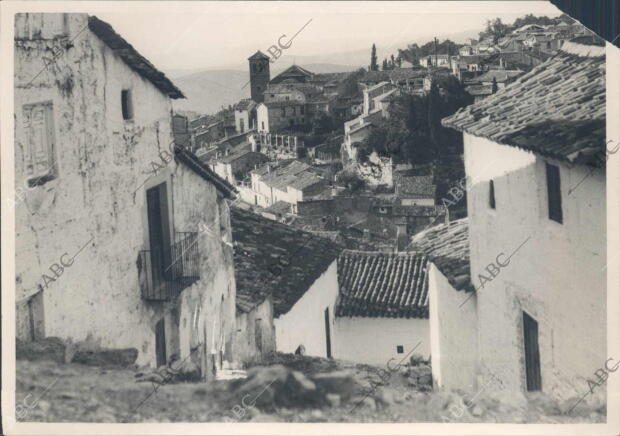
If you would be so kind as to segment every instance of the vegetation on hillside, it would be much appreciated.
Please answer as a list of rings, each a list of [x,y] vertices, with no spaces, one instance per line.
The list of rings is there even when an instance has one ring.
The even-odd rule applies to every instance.
[[[360,160],[365,161],[373,151],[382,156],[390,156],[401,162],[409,162],[415,164],[427,164],[436,162],[446,155],[458,153],[462,150],[462,136],[453,130],[445,128],[441,125],[441,119],[452,114],[460,108],[472,103],[473,99],[464,89],[457,79],[451,76],[436,75],[429,93],[423,96],[406,94],[395,98],[390,106],[388,119],[379,122],[377,127],[371,131],[367,138],[357,146]]]

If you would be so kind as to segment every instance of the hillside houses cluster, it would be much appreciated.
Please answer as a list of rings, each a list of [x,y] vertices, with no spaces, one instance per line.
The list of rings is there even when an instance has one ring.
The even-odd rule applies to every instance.
[[[270,99],[288,109],[304,107],[304,113],[325,110],[322,98],[334,94],[341,76],[319,76],[295,66],[270,81],[269,64],[259,53],[250,58],[252,101],[239,102],[231,118],[186,122],[171,116],[171,99],[185,98],[182,92],[105,22],[87,14],[17,14],[15,48],[16,185],[32,188],[26,200],[16,207],[16,335],[20,342],[51,336],[107,348],[134,348],[138,365],[163,366],[176,359],[190,359],[205,381],[224,377],[229,370],[261,362],[274,351],[337,358],[378,365],[406,356],[412,349],[431,362],[435,387],[473,390],[484,386],[490,374],[497,374],[511,394],[541,391],[560,399],[580,394],[586,378],[606,360],[606,268],[605,101],[606,50],[600,45],[566,41],[553,57],[501,86],[493,94],[443,119],[443,125],[463,133],[465,172],[472,185],[467,194],[468,217],[451,221],[437,204],[434,176],[393,165],[392,185],[370,197],[352,196],[332,185],[332,172],[289,155],[295,147],[295,135],[271,131]],[[424,89],[424,78],[396,76],[366,86],[357,127],[384,116],[391,97],[409,87]],[[199,147],[174,147],[176,139],[186,144],[188,129],[216,135]],[[54,69],[45,69],[42,54],[54,47],[62,47]],[[318,99],[296,91],[294,83],[323,89]],[[48,265],[64,264],[63,273],[50,280]],[[248,204],[264,208],[268,218],[249,209]],[[344,135],[355,135],[355,122]],[[262,152],[275,149],[274,159]],[[161,165],[163,151],[171,157]]]

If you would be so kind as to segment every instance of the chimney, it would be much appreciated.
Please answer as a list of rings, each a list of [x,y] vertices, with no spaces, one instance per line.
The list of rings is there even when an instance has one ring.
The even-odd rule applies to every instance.
[[[449,225],[450,221],[450,215],[448,207],[445,207],[445,224],[448,225]]]

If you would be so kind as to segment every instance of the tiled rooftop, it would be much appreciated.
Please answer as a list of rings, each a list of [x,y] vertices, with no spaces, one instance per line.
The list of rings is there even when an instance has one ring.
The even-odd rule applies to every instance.
[[[605,66],[604,47],[582,45],[567,41],[559,53],[486,99],[461,109],[456,113],[442,120],[443,125],[503,144],[519,147],[546,156],[570,162],[600,166],[604,162],[605,132]]]
[[[234,247],[235,276],[237,289],[236,302],[238,312],[248,312],[264,301],[268,295],[272,295],[275,317],[287,313],[338,256],[343,248],[329,240],[268,219],[247,211],[231,207],[231,219]]]
[[[159,71],[153,64],[137,52],[137,50],[116,32],[111,25],[95,16],[88,17],[88,28],[98,37],[118,56],[133,70],[145,79],[149,81],[164,94],[173,99],[185,98],[181,90],[174,85],[166,76],[163,72]]]
[[[235,106],[235,110],[240,111],[249,110],[253,108],[257,104],[251,99],[243,99],[238,102]]]
[[[494,78],[498,83],[506,82],[524,73],[520,70],[490,70],[472,80],[472,81],[481,83],[482,82],[492,82]]]
[[[429,258],[448,280],[455,289],[470,291],[474,289],[471,284],[469,254],[468,225],[467,217],[462,219],[453,221],[448,224],[442,224],[428,229],[413,236],[412,241],[408,249],[428,255]]]
[[[436,187],[433,183],[433,176],[410,176],[396,175],[394,181],[398,197],[403,198],[415,197],[416,198],[434,198]]]
[[[441,205],[430,206],[418,205],[408,205],[404,206],[400,205],[395,205],[392,212],[393,216],[399,216],[422,217],[433,217],[438,216],[444,214],[444,207]]]
[[[427,256],[415,253],[400,253],[366,252],[347,250],[338,257],[338,272],[339,292],[336,308],[336,317],[371,317],[428,318],[428,260]]]

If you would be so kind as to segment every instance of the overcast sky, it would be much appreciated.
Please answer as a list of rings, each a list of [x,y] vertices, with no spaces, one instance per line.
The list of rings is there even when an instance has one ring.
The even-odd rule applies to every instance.
[[[114,3],[89,4],[87,11],[107,21],[129,42],[160,69],[169,70],[217,69],[245,63],[248,56],[259,49],[265,52],[283,34],[288,35],[286,41],[309,22],[297,36],[286,54],[292,56],[314,55],[366,49],[373,43],[381,47],[403,47],[409,42],[428,39],[435,35],[441,39],[467,31],[482,30],[487,19],[499,16],[504,22],[511,23],[517,18],[526,14],[557,16],[561,12],[547,1],[425,2],[153,2],[126,2],[121,7]]]

